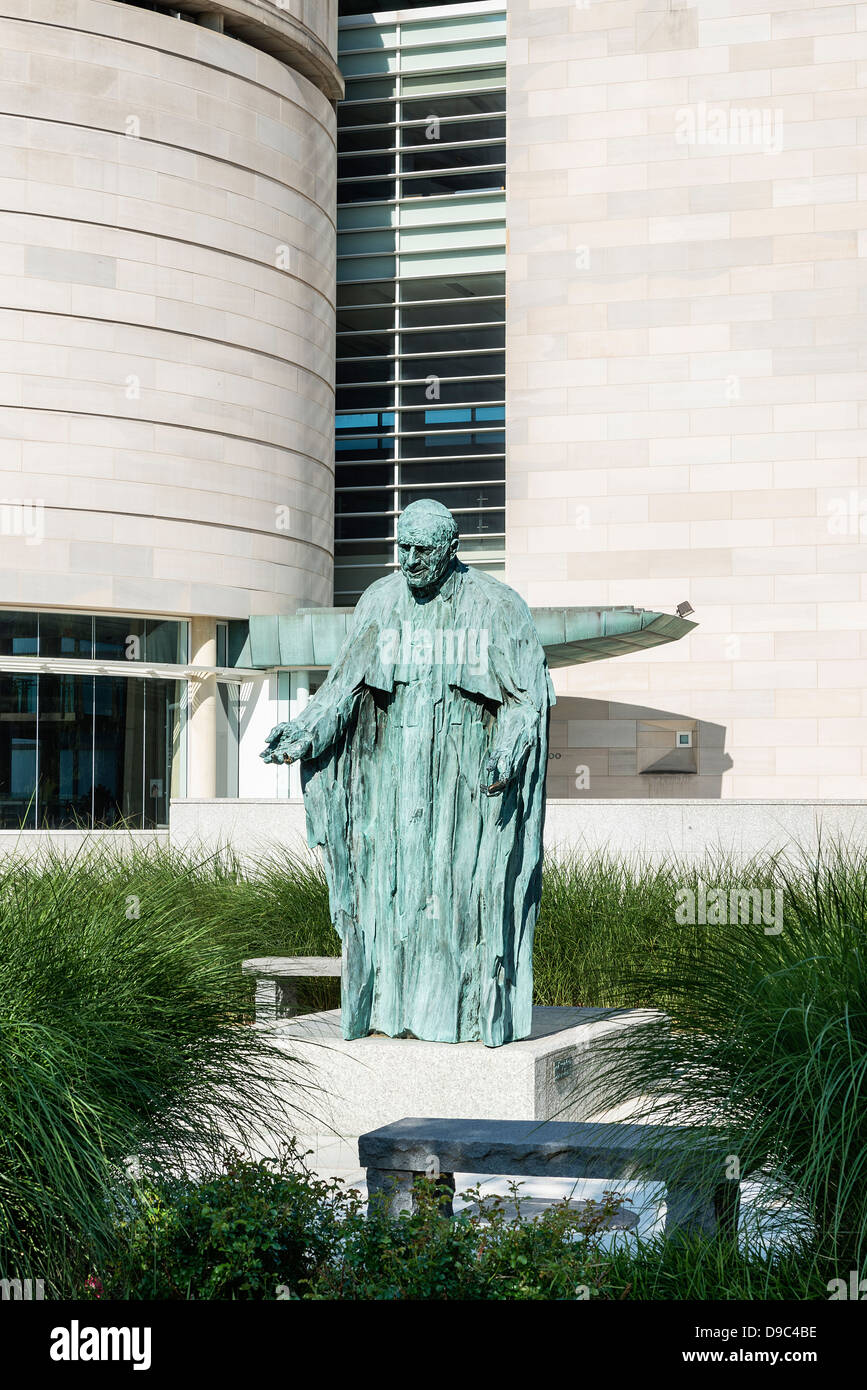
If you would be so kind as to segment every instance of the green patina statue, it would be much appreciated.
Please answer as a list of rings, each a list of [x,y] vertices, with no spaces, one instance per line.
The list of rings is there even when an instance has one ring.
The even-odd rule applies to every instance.
[[[373,1032],[445,1042],[475,1041],[494,1046],[527,1037],[531,1030],[533,934],[540,900],[548,714],[554,699],[542,646],[525,602],[507,585],[458,561],[457,525],[451,513],[437,501],[421,500],[407,507],[397,523],[400,571],[372,584],[360,598],[348,636],[324,683],[299,717],[272,730],[262,757],[271,763],[301,760],[309,843],[323,849],[333,921],[343,943],[342,1033],[351,1040]]]

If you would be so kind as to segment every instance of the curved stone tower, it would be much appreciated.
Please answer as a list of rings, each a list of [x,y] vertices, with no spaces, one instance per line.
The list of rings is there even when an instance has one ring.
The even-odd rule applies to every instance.
[[[342,87],[335,61],[337,0],[232,0],[211,11],[199,2],[169,10],[98,0],[0,0],[2,217],[0,221],[0,404],[0,496],[8,512],[0,555],[0,603],[231,618],[330,601],[332,576],[335,101]],[[39,545],[21,533],[31,524],[43,530]]]

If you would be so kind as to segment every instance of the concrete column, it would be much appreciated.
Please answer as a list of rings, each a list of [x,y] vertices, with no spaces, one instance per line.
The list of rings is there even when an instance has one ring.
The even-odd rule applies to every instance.
[[[290,671],[289,723],[302,713],[309,701],[309,690],[310,680],[309,671]],[[302,798],[300,763],[296,762],[289,767],[289,798]]]
[[[188,793],[189,797],[210,798],[216,796],[216,751],[217,683],[215,674],[191,679],[190,688],[190,714],[188,728]],[[190,626],[191,648],[190,667],[214,667],[216,663],[216,621],[212,618],[192,618]]]

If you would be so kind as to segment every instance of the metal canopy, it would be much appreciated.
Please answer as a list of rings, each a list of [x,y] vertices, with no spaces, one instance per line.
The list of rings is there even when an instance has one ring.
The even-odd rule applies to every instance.
[[[681,638],[697,625],[678,616],[629,606],[607,607],[535,608],[531,612],[552,669],[643,651]],[[350,608],[303,609],[292,615],[251,615],[247,638],[235,664],[255,669],[285,668],[304,669],[327,668],[332,664],[346,635],[354,610]]]
[[[549,667],[553,669],[639,652],[680,639],[698,625],[679,616],[628,606],[609,607],[533,608],[532,615],[547,656]]]

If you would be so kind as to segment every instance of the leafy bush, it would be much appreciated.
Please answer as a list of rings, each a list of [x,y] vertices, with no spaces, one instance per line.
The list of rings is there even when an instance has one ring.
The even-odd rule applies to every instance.
[[[470,1193],[475,1205],[451,1220],[443,1219],[436,1183],[419,1182],[416,1210],[393,1221],[381,1208],[368,1218],[356,1193],[311,1177],[295,1153],[289,1150],[275,1167],[233,1159],[226,1172],[199,1182],[157,1182],[150,1186],[119,1230],[116,1256],[88,1285],[90,1296],[144,1299],[271,1299],[379,1301],[555,1301],[649,1299],[802,1299],[827,1297],[826,1285],[815,1266],[791,1255],[781,1259],[739,1251],[731,1241],[651,1241],[605,1250],[601,1231],[620,1203],[610,1195],[600,1204],[554,1204],[538,1217],[514,1221],[504,1198]],[[510,1203],[521,1214],[521,1196],[515,1184]]]
[[[360,1300],[384,1299],[569,1300],[590,1295],[589,1279],[597,1287],[604,1270],[597,1257],[598,1239],[607,1219],[618,1211],[620,1203],[612,1199],[586,1206],[557,1202],[532,1220],[521,1220],[521,1201],[518,1184],[511,1186],[512,1202],[519,1220],[512,1220],[503,1197],[484,1196],[477,1190],[465,1194],[475,1202],[475,1209],[446,1221],[440,1213],[441,1194],[435,1182],[420,1181],[416,1190],[416,1210],[394,1221],[382,1209],[363,1221],[353,1220],[338,1257],[319,1268],[315,1281],[311,1281],[308,1297]]]
[[[339,1219],[351,1217],[359,1204],[338,1185],[313,1178],[290,1145],[273,1170],[265,1161],[254,1163],[237,1154],[229,1155],[222,1170],[196,1182],[188,1178],[147,1183],[135,1194],[130,1215],[120,1221],[117,1233],[117,1255],[104,1274],[97,1276],[99,1295],[115,1298],[173,1300],[274,1299],[283,1289],[295,1291],[331,1256],[339,1241]]]

